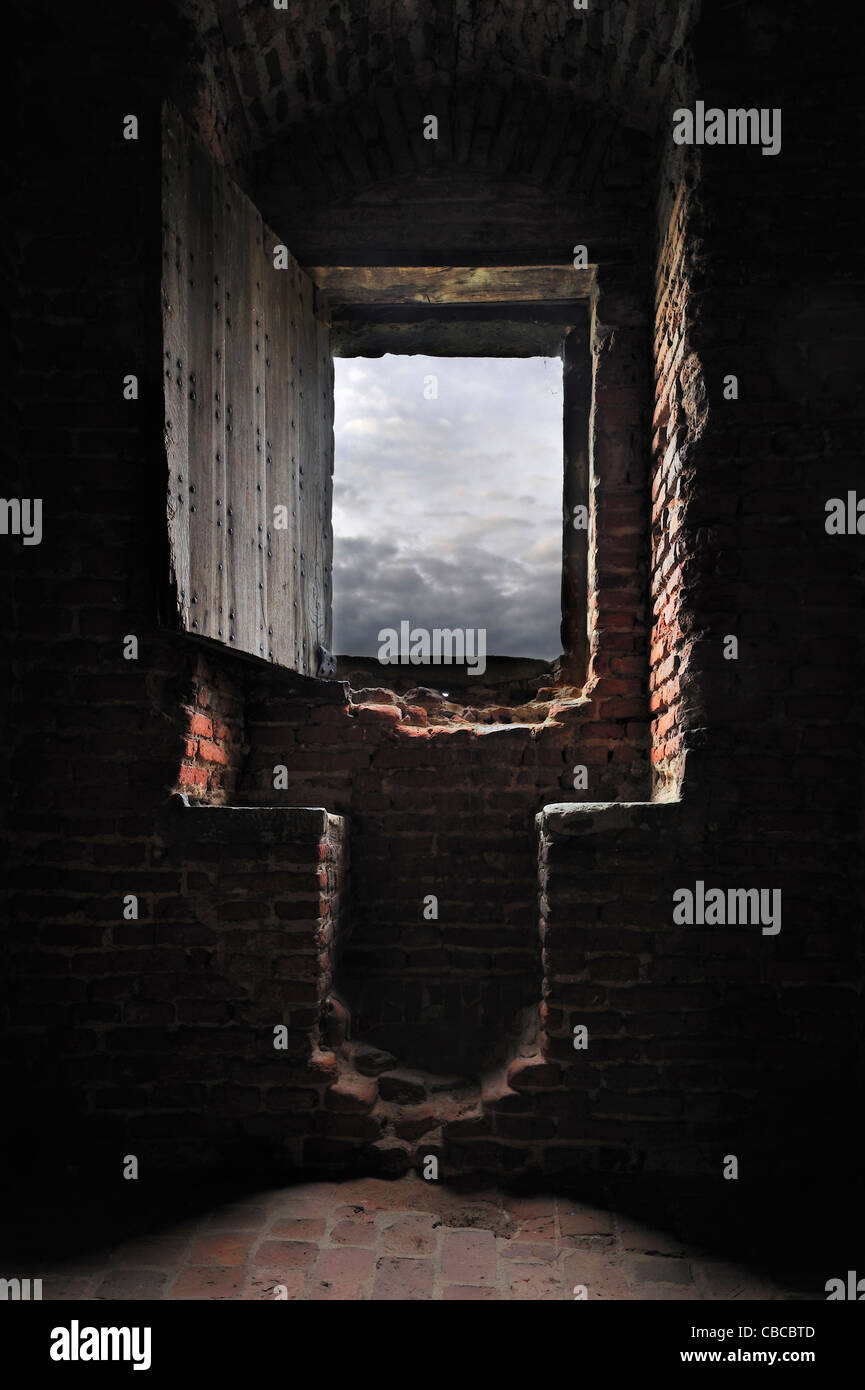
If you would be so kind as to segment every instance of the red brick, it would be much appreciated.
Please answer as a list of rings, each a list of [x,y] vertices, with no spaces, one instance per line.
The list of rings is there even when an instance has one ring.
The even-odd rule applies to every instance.
[[[252,1242],[251,1237],[226,1234],[204,1236],[195,1242],[189,1256],[190,1263],[203,1266],[218,1266],[223,1267],[243,1265],[248,1259]]]
[[[172,1299],[194,1299],[198,1300],[219,1299],[238,1299],[246,1277],[244,1270],[233,1268],[219,1268],[188,1266],[183,1270],[168,1290],[167,1296]]]
[[[208,762],[225,765],[228,761],[226,753],[216,744],[202,738],[199,742],[198,754],[202,758]]]
[[[255,1263],[257,1267],[277,1270],[310,1269],[318,1254],[318,1245],[308,1241],[285,1240],[277,1239],[267,1239],[261,1243],[255,1255]]]
[[[446,1230],[443,1235],[443,1249],[441,1265],[441,1276],[445,1281],[463,1284],[489,1285],[496,1283],[496,1239],[493,1233],[487,1230]]]
[[[390,1221],[384,1220],[379,1247],[391,1254],[411,1256],[421,1256],[432,1255],[437,1248],[436,1218],[430,1214],[401,1215]]]
[[[323,1218],[303,1217],[291,1217],[276,1221],[269,1229],[268,1235],[271,1239],[286,1240],[294,1242],[306,1242],[317,1241],[325,1235],[326,1223]]]
[[[435,1269],[434,1261],[430,1259],[382,1257],[377,1261],[377,1270],[372,1295],[373,1300],[423,1301],[432,1298]]]
[[[370,1247],[375,1244],[377,1233],[374,1223],[374,1218],[372,1214],[366,1214],[359,1217],[354,1216],[338,1221],[330,1232],[330,1240],[336,1244],[343,1245]]]
[[[180,768],[178,776],[179,785],[204,789],[207,785],[208,776],[205,770],[183,764]]]
[[[515,1091],[522,1091],[540,1089],[552,1089],[560,1085],[561,1075],[560,1068],[554,1064],[542,1061],[519,1060],[510,1066],[507,1076],[508,1086]]]
[[[355,1075],[342,1078],[333,1086],[329,1087],[325,1095],[325,1103],[328,1109],[340,1112],[366,1114],[371,1110],[378,1097],[378,1089],[375,1079]]]
[[[321,1250],[313,1275],[315,1283],[329,1283],[342,1289],[358,1289],[367,1284],[373,1274],[375,1266],[375,1257],[372,1250],[353,1247]]]

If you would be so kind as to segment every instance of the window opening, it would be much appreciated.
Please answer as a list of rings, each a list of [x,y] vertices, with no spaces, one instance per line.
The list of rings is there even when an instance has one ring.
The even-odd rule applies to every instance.
[[[445,357],[386,354],[380,358],[335,358],[334,570],[334,650],[347,657],[379,660],[396,675],[434,674],[447,689],[449,665],[463,666],[465,676],[481,684],[498,657],[534,662],[540,670],[561,653],[563,421],[563,367],[561,357]]]

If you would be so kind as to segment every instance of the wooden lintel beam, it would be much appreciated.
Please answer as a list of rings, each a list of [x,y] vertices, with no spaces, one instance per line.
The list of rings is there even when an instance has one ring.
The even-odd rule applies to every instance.
[[[341,324],[386,323],[480,323],[501,320],[531,323],[573,323],[575,316],[584,306],[584,301],[572,300],[552,302],[523,302],[509,305],[494,303],[450,303],[438,305],[410,304],[395,305],[374,303],[367,306],[353,304],[336,306],[330,321],[334,327]]]
[[[586,299],[590,293],[595,271],[560,265],[502,266],[315,266],[306,268],[308,274],[333,306],[408,306],[547,304]]]

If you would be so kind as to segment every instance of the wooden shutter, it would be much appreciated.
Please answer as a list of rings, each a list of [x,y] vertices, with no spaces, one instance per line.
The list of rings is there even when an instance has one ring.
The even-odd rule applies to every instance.
[[[163,369],[168,490],[167,510],[172,573],[180,628],[311,676],[325,670],[331,644],[333,375],[326,307],[313,282],[288,254],[286,269],[274,268],[274,250],[282,242],[223,168],[215,163],[170,105],[163,112]],[[287,521],[286,530],[275,526],[275,507]]]

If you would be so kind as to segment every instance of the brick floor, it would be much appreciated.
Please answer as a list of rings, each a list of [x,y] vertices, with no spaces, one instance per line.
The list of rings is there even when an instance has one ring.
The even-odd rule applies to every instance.
[[[588,1300],[706,1300],[754,1298],[773,1300],[803,1297],[801,1290],[781,1288],[757,1273],[688,1246],[666,1231],[638,1224],[630,1218],[554,1196],[519,1197],[491,1190],[465,1194],[411,1175],[394,1182],[372,1179],[306,1184],[226,1204],[193,1221],[188,1219],[91,1254],[23,1272],[43,1279],[43,1299],[358,1300],[406,1301],[573,1300],[583,1287]]]

